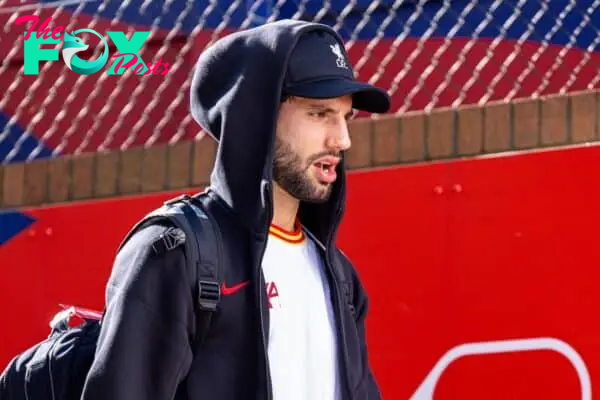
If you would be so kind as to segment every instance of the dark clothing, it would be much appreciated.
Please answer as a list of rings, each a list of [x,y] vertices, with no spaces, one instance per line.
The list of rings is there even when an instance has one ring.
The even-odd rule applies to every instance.
[[[160,226],[147,227],[134,235],[117,256],[107,288],[106,312],[96,354],[83,394],[83,400],[208,399],[212,400],[271,399],[267,356],[269,317],[264,277],[261,272],[261,263],[272,215],[272,163],[276,116],[282,90],[282,77],[290,51],[304,30],[325,29],[336,35],[323,25],[296,21],[281,22],[229,35],[201,54],[192,84],[191,100],[192,114],[203,129],[220,141],[211,181],[209,210],[219,224],[224,258],[222,277],[228,287],[250,280],[250,284],[231,294],[223,296],[209,332],[202,343],[191,341],[196,325],[193,290],[188,278],[182,246],[158,256],[152,254],[151,247],[165,228]],[[368,365],[364,321],[367,311],[367,298],[352,265],[335,246],[336,233],[344,211],[345,179],[341,162],[331,200],[323,204],[301,204],[299,219],[321,244],[329,275],[337,326],[343,399],[380,399],[380,394]],[[352,287],[352,305],[348,304],[344,295],[348,282]]]

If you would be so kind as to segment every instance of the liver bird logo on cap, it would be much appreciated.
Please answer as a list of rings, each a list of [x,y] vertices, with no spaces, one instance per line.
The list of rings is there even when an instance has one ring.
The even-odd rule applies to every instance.
[[[334,45],[330,45],[330,47],[334,55],[338,56],[337,57],[336,63],[339,68],[348,68],[344,55],[339,43]]]

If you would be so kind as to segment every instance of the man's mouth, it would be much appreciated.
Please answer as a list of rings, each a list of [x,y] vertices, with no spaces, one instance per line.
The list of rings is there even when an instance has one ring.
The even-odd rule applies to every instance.
[[[336,170],[335,172],[336,167],[339,162],[339,159],[335,157],[329,156],[317,160],[313,165],[316,167],[317,177],[321,182],[326,183],[330,183],[334,182],[337,177]]]

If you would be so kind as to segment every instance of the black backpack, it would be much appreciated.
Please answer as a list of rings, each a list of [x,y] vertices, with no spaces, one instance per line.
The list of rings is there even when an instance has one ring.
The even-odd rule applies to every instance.
[[[51,332],[47,339],[34,345],[11,360],[0,377],[0,400],[74,400],[80,398],[87,374],[94,358],[96,344],[100,331],[102,313],[94,313],[89,310],[72,307],[59,312],[51,322]],[[183,244],[189,267],[196,266],[190,272],[193,278],[194,290],[198,297],[197,306],[199,319],[198,330],[194,340],[202,339],[207,332],[212,314],[216,310],[221,296],[220,289],[221,278],[220,274],[219,233],[218,228],[202,203],[208,197],[201,193],[195,196],[184,195],[165,202],[163,206],[146,215],[129,232],[119,246],[119,251],[133,234],[143,227],[160,222],[170,222],[171,226],[153,246],[153,250],[157,252],[167,251]],[[77,326],[71,327],[69,321],[74,316],[80,317],[84,322]],[[184,231],[185,237],[180,234]]]

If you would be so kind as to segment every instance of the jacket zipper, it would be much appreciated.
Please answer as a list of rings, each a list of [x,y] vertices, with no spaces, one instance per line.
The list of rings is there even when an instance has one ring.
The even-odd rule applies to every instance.
[[[258,267],[259,275],[258,279],[259,304],[260,317],[262,340],[264,358],[265,366],[265,374],[267,386],[267,399],[270,400],[272,399],[272,389],[267,346],[267,342],[265,325],[264,320],[264,312],[263,303],[264,289],[265,285],[261,269],[261,264],[259,263]],[[263,246],[260,259],[261,261],[265,251],[265,246]]]
[[[265,288],[265,284],[262,269],[262,262],[266,248],[266,243],[263,242],[257,267],[258,274],[259,311],[260,317],[263,351],[265,367],[264,365],[267,388],[267,399],[272,400],[272,386],[267,345],[267,333],[265,328],[264,315],[264,303],[263,299]],[[270,221],[272,217],[270,209],[271,209],[270,203],[267,206],[267,221]],[[268,192],[267,199],[270,199],[271,194],[268,186],[264,189]]]
[[[346,327],[342,320],[344,310],[346,303],[345,293],[341,292],[344,290],[341,286],[337,275],[334,270],[330,257],[330,252],[329,247],[332,240],[332,235],[338,228],[342,213],[342,209],[338,206],[336,209],[335,227],[329,233],[327,242],[326,257],[326,261],[328,262],[330,270],[334,278],[336,289],[336,295],[338,303],[338,317],[341,330],[341,339],[343,355],[343,385],[346,389],[347,393],[349,399],[353,398],[353,388],[350,386],[348,368],[348,353],[346,343]]]
[[[347,364],[348,360],[347,347],[345,343],[346,334],[345,325],[342,320],[344,300],[340,293],[340,284],[336,273],[335,272],[331,261],[328,247],[325,247],[325,253],[326,265],[330,272],[334,283],[334,287],[336,302],[337,313],[336,317],[339,328],[338,333],[339,348],[341,348],[343,357],[341,376],[342,381],[340,386],[345,389],[349,397],[352,393],[348,380],[348,368]],[[352,398],[341,395],[343,399]]]
[[[340,376],[341,381],[340,386],[343,392],[341,396],[342,399],[350,399],[352,394],[352,390],[349,384],[348,377],[348,359],[347,350],[345,342],[346,334],[345,326],[342,321],[343,307],[345,303],[345,299],[340,291],[340,283],[333,267],[330,256],[329,246],[328,244],[331,240],[331,232],[328,236],[326,246],[322,243],[310,232],[308,232],[314,241],[323,248],[325,255],[325,264],[332,278],[333,282],[334,297],[336,302],[333,306],[338,310],[335,314],[337,326],[339,327],[337,333],[338,347],[342,352],[342,358]],[[336,216],[336,220],[339,220],[339,209]]]

